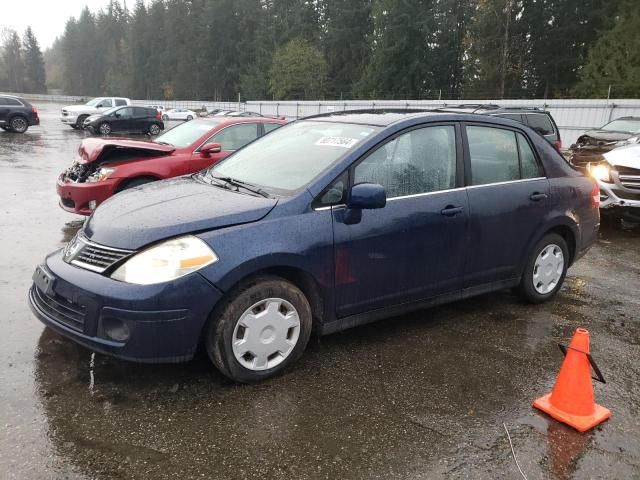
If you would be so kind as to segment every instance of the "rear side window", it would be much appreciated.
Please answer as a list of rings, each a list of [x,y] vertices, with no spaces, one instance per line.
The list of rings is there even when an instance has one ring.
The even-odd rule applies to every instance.
[[[11,98],[0,98],[0,105],[17,106],[22,106],[22,105],[18,100]]]
[[[270,132],[282,126],[282,125],[274,123],[263,123],[264,131],[265,134]]]
[[[526,116],[528,124],[533,129],[542,135],[550,135],[554,134],[554,129],[550,119],[547,115],[543,114],[527,114]]]
[[[525,136],[510,130],[491,127],[470,126],[466,127],[469,148],[471,168],[471,185],[481,185],[541,177],[541,172],[534,153]]]
[[[123,106],[127,104],[125,100],[123,99],[115,99],[115,106]]]
[[[520,179],[520,172],[518,154],[518,148],[514,131],[490,127],[468,126],[466,130],[467,134],[470,155],[471,169],[471,185],[481,185],[516,180]]]
[[[219,143],[221,144],[223,150],[238,150],[258,137],[258,124],[254,123],[244,123],[231,126],[224,129],[212,137],[212,142]]]
[[[401,135],[380,147],[368,156],[355,167],[354,176],[354,184],[366,182],[379,184],[384,187],[388,198],[398,197],[431,192],[454,188],[456,175],[456,160],[455,129],[453,125],[427,127],[416,129]]]
[[[522,123],[523,123],[522,115],[518,114],[500,114],[495,116],[499,117],[504,118],[516,121]]]

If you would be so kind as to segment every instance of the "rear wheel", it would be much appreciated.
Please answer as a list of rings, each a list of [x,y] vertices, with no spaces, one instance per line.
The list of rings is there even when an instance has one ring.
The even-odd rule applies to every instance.
[[[188,115],[186,119],[188,121],[192,120],[193,118],[193,116],[189,115]]]
[[[165,114],[163,115],[162,116],[163,121],[167,121],[169,120],[169,116]]]
[[[18,133],[25,133],[29,127],[28,122],[25,117],[19,116],[15,116],[10,120],[10,125],[11,131]]]
[[[518,290],[522,298],[531,303],[543,303],[553,298],[561,288],[567,271],[569,260],[569,252],[565,239],[559,235],[552,233],[544,236],[536,245],[530,255],[519,286]]]
[[[149,133],[152,135],[157,135],[159,134],[161,130],[159,125],[155,123],[154,123],[150,125],[149,129]]]
[[[111,128],[110,124],[106,122],[104,122],[100,124],[98,129],[99,133],[103,135],[107,135],[110,134],[112,129]]]
[[[205,335],[206,348],[210,358],[219,371],[233,380],[244,383],[253,383],[278,375],[295,362],[302,354],[309,340],[312,325],[311,308],[305,296],[296,286],[281,278],[272,276],[263,276],[242,284],[235,288],[225,300],[212,313]]]

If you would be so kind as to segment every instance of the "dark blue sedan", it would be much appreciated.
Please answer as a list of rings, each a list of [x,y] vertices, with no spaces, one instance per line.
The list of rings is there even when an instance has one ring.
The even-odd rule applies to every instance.
[[[560,290],[568,267],[594,244],[599,226],[599,192],[593,180],[575,171],[542,136],[520,123],[488,116],[422,111],[356,111],[315,116],[289,124],[235,152],[224,161],[200,173],[124,191],[103,204],[65,249],[50,254],[35,272],[29,299],[33,311],[46,325],[93,350],[126,359],[147,362],[170,362],[190,359],[202,341],[217,369],[239,382],[254,382],[281,372],[301,356],[313,329],[322,335],[382,318],[513,286],[527,302],[549,301]]]

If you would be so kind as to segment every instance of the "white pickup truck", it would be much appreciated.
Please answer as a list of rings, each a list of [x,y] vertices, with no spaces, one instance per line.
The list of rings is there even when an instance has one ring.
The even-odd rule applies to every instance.
[[[83,105],[73,105],[62,108],[60,118],[62,123],[70,126],[75,129],[82,129],[83,122],[88,116],[103,112],[113,107],[127,105],[131,105],[130,99],[118,97],[99,97],[91,100]]]

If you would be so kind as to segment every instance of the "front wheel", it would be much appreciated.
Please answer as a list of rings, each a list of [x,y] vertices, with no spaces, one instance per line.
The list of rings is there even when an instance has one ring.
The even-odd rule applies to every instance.
[[[77,118],[76,123],[76,128],[81,130],[84,129],[84,122],[88,116],[89,115],[81,115]]]
[[[205,336],[206,348],[210,358],[219,371],[233,380],[244,383],[254,383],[279,374],[296,361],[302,354],[309,340],[312,324],[311,308],[304,294],[296,286],[281,278],[272,276],[264,276],[238,286],[216,309],[211,316]]]
[[[27,121],[24,117],[20,116],[16,116],[10,121],[10,125],[11,131],[15,132],[16,133],[24,133],[27,131],[28,127],[29,126]]]
[[[553,298],[561,288],[567,271],[569,259],[569,252],[565,239],[559,235],[551,233],[544,236],[536,245],[530,255],[519,285],[518,290],[522,298],[531,303],[543,303]]]
[[[101,135],[108,135],[110,134],[112,129],[111,128],[110,124],[106,122],[104,122],[99,126],[98,130]]]
[[[186,118],[187,121],[191,121],[193,118],[194,117],[190,115],[189,114]]]
[[[154,123],[155,124],[151,124],[149,128],[149,134],[153,135],[157,135],[160,133],[160,129],[161,130],[159,125]]]

